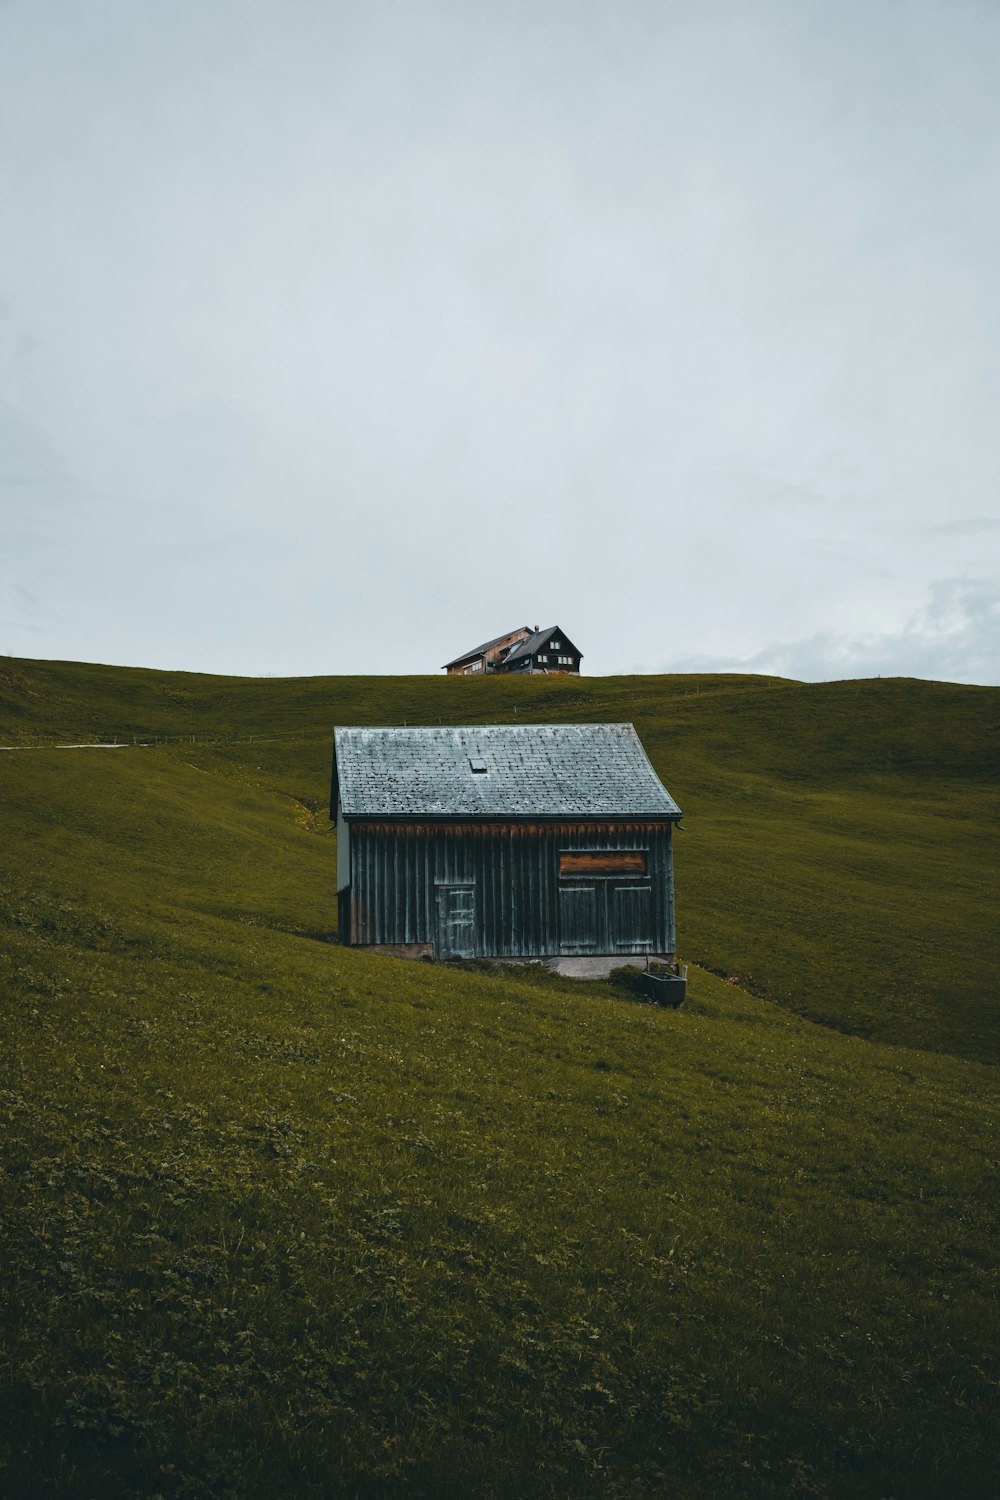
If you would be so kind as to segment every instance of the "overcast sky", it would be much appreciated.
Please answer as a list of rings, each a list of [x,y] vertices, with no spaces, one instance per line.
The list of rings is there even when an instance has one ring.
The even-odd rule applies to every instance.
[[[401,0],[0,0],[0,652],[251,675],[431,671],[464,649],[518,625],[559,624],[583,652],[585,673],[752,669],[810,679],[893,674],[1000,683],[1000,5],[986,0]]]

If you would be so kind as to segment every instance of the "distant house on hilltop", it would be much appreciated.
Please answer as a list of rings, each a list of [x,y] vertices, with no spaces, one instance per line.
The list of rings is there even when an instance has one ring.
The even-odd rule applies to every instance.
[[[336,820],[339,929],[342,943],[393,950],[403,956],[544,958],[563,955],[672,954],[675,948],[672,831],[681,814],[653,768],[631,723],[448,727],[342,727],[335,730],[331,816]]]
[[[582,654],[557,626],[539,630],[524,626],[486,642],[445,664],[444,670],[450,675],[537,673],[579,673]]]

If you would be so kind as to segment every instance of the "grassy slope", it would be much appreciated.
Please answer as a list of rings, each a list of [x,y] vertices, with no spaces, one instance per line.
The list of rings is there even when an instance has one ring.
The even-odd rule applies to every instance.
[[[6,1490],[20,1494],[588,1494],[989,1495],[993,1489],[996,1347],[995,1070],[943,1053],[991,1040],[988,954],[969,979],[962,954],[993,940],[976,892],[986,875],[987,725],[997,694],[919,684],[799,686],[720,678],[462,685],[414,680],[241,683],[18,662],[15,706],[3,716],[22,736],[140,731],[282,735],[266,742],[0,756],[6,838],[0,856],[5,1046],[0,1084]],[[505,717],[634,718],[691,825],[679,872],[683,946],[798,1005],[883,1034],[925,1025],[940,1056],[834,1034],[698,970],[689,1006],[676,1015],[643,1008],[612,986],[393,962],[328,945],[334,848],[322,817],[331,721]],[[914,930],[937,941],[963,971],[966,1014],[898,984]],[[830,976],[849,975],[859,946],[885,958],[864,992],[829,995]],[[950,914],[932,914],[944,866]],[[866,926],[842,938],[841,908]]]
[[[332,723],[630,719],[636,724],[664,781],[685,811],[687,832],[678,838],[678,926],[685,953],[712,968],[736,975],[754,992],[833,1025],[867,1036],[992,1061],[1000,1054],[1000,1006],[996,1002],[1000,933],[992,908],[1000,768],[1000,690],[895,680],[808,685],[758,677],[686,676],[651,678],[492,680],[401,678],[228,679],[66,663],[0,663],[0,738],[9,743],[86,737],[217,736],[213,763],[322,810],[327,796]]]

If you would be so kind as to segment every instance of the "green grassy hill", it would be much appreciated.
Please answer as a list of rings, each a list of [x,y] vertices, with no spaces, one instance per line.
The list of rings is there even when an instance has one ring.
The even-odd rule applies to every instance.
[[[984,1496],[995,1493],[997,936],[990,889],[996,866],[997,690],[900,681],[805,685],[759,678],[249,680],[0,660],[0,742],[36,748],[0,756],[1,1251],[0,1492],[13,1495]],[[325,808],[333,723],[632,719],[686,818],[677,856],[681,956],[699,963],[682,1012],[643,1007],[623,985],[576,983],[540,973],[402,963],[333,945],[335,852]],[[64,751],[45,745],[117,737],[160,743],[114,751]]]
[[[813,685],[749,676],[701,676],[531,679],[391,678],[242,679],[0,659],[0,743],[23,744],[99,738],[196,744],[198,765],[301,802],[322,820],[327,805],[333,723],[398,723],[632,720],[661,776],[686,814],[677,843],[679,932],[686,956],[801,1014],[864,1036],[991,1061],[1000,1056],[999,926],[994,917],[1000,770],[1000,690],[914,681],[876,680]],[[335,905],[324,894],[316,926],[329,931]]]

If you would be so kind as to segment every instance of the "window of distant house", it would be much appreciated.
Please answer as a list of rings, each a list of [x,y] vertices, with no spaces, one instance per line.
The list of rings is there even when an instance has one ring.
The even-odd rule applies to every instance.
[[[537,658],[538,662],[547,662],[548,658],[546,654],[539,654]]]
[[[473,672],[477,672],[482,670],[482,663],[477,661],[472,665],[471,670]]]
[[[561,642],[557,640],[553,640],[549,643],[552,650],[557,651],[561,648]]]

